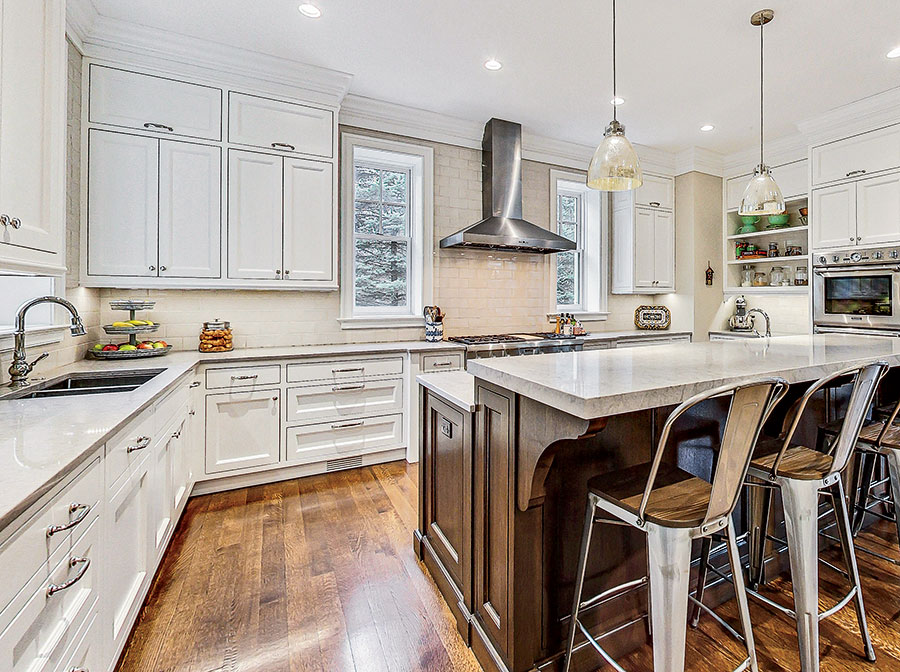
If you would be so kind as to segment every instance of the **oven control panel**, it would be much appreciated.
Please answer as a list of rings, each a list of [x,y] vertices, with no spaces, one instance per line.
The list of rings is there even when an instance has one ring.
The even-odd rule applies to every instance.
[[[869,249],[849,250],[836,252],[820,253],[815,255],[813,261],[815,266],[822,267],[873,264],[890,264],[896,262],[900,263],[900,248],[880,248],[876,249]]]

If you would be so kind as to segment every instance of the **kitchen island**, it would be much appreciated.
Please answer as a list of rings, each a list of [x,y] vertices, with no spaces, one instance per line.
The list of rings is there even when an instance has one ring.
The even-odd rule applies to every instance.
[[[471,580],[453,589],[454,611],[467,618],[470,644],[484,669],[518,671],[555,668],[559,664],[571,598],[588,479],[599,473],[625,468],[651,459],[661,426],[671,408],[694,394],[717,386],[772,375],[784,376],[793,386],[790,396],[770,421],[769,432],[776,433],[788,405],[810,382],[855,363],[885,360],[893,367],[900,365],[900,339],[825,335],[653,346],[639,349],[564,353],[469,361],[468,370],[474,377],[476,411],[472,457],[462,479],[471,478],[471,519],[456,522],[471,535],[471,542],[454,559],[471,563]],[[605,529],[588,570],[585,596],[645,574],[644,537],[624,528]],[[700,475],[710,470],[727,409],[708,407],[677,422],[666,454],[681,467]],[[646,608],[646,595],[635,593],[614,604],[599,604],[584,620],[604,630],[623,624],[622,630],[603,642],[615,656],[645,642],[646,631],[635,615]],[[415,534],[420,557],[428,553],[429,539],[441,532],[428,526]],[[423,432],[421,456],[427,455],[426,443],[441,432]],[[424,462],[421,473],[438,474],[439,464]],[[815,421],[799,437],[806,440],[814,439]],[[814,409],[823,418],[827,412],[823,400]],[[585,662],[596,659],[585,649]]]

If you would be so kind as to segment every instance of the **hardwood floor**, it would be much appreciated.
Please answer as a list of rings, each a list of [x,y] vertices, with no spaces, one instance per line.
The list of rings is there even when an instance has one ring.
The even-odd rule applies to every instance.
[[[412,550],[412,532],[416,524],[416,466],[398,462],[194,498],[189,502],[119,666],[122,672],[306,672],[441,671],[478,672],[478,665],[459,637],[451,614]],[[858,552],[870,628],[879,661],[871,665],[864,660],[853,608],[846,608],[821,626],[822,672],[857,670],[900,671],[900,568]],[[799,669],[794,623],[755,603],[750,603],[761,670],[787,672]],[[742,656],[740,648],[707,616],[698,630],[689,633],[686,669],[698,672],[730,670]],[[899,558],[893,527],[881,522],[858,541]],[[820,571],[823,608],[845,589],[841,576],[823,566]],[[649,646],[620,661],[627,670],[651,670]],[[790,604],[790,583],[782,577],[771,584],[769,592]],[[732,602],[720,611],[732,623],[737,622]],[[839,565],[837,553],[829,553],[829,559]]]

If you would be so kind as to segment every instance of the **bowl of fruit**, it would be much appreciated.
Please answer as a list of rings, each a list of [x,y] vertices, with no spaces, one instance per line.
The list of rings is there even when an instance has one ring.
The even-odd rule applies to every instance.
[[[149,320],[144,320],[132,319],[125,321],[116,321],[109,325],[104,325],[104,331],[108,334],[127,334],[150,333],[159,330],[159,324]]]
[[[125,342],[120,344],[110,343],[96,343],[88,352],[89,356],[95,359],[127,359],[158,356],[166,355],[173,347],[162,340],[157,341],[144,341],[136,343]]]

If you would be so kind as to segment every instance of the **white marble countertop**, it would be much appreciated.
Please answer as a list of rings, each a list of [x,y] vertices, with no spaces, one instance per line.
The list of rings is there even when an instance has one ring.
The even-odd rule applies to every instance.
[[[424,387],[434,392],[449,403],[471,413],[475,411],[475,405],[474,376],[465,371],[420,374],[416,378],[417,382]]]
[[[587,340],[614,340],[638,338],[651,337],[663,338],[668,337],[688,336],[692,335],[692,331],[664,330],[635,330],[603,332],[594,332],[578,337]]]
[[[739,338],[765,338],[764,334],[760,335],[752,331],[744,331],[718,330],[708,331],[708,336],[723,336]],[[796,334],[791,334],[774,332],[772,337],[780,337],[792,335],[798,335]]]
[[[446,341],[431,343],[423,341],[397,341],[391,342],[331,344],[278,347],[240,348],[230,352],[196,353],[201,363],[221,361],[238,361],[268,359],[281,359],[363,354],[373,354],[397,352],[428,352],[433,351],[464,350],[465,346],[457,343]]]
[[[900,338],[821,334],[741,340],[654,345],[641,348],[599,350],[468,361],[468,371],[477,377],[582,418],[590,419],[679,403],[690,396],[713,387],[770,375],[782,376],[791,383],[811,381],[855,363],[884,359],[893,366],[900,365]]]

